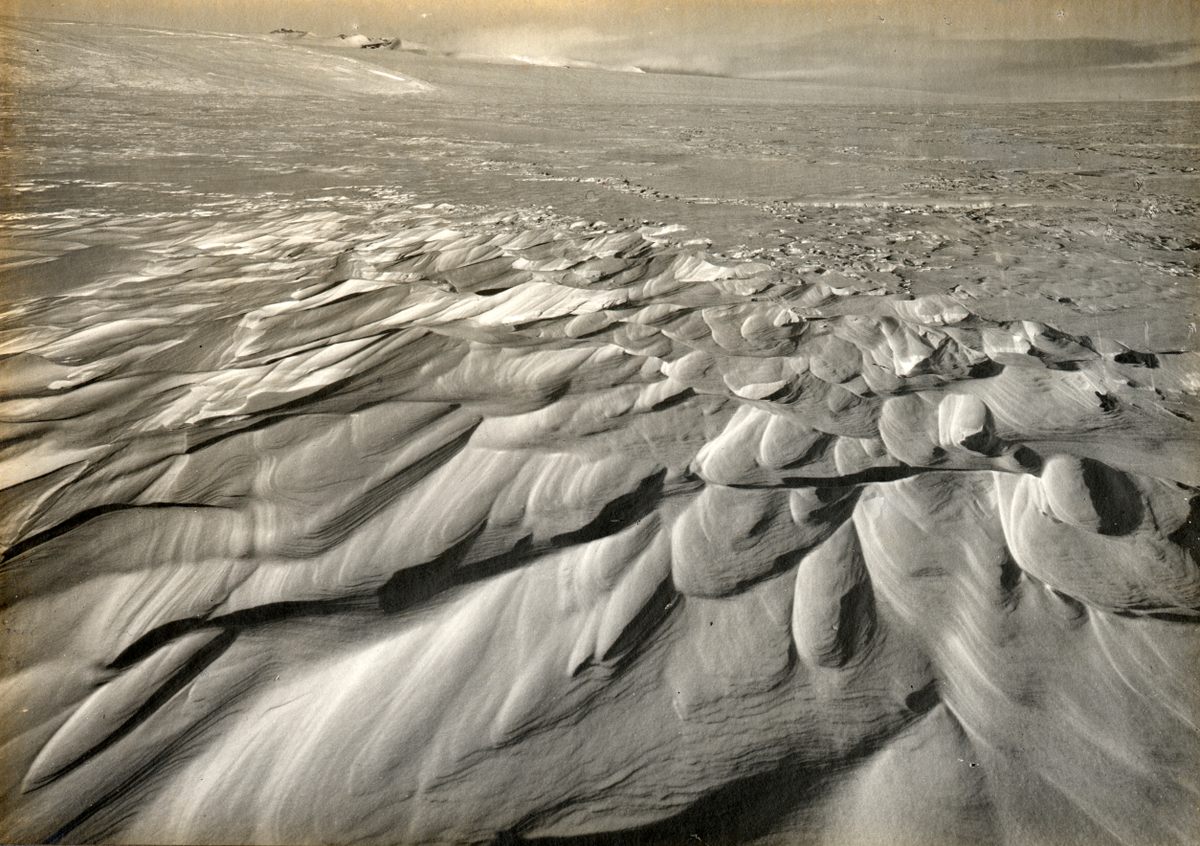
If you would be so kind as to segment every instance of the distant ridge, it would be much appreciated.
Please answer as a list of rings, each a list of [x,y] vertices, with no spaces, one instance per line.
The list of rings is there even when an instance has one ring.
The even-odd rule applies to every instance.
[[[355,46],[399,46],[399,39],[370,39],[362,35],[324,40],[300,29],[281,28],[260,36],[212,32],[189,32],[102,24],[0,19],[0,39],[7,47],[0,59],[0,69],[10,87],[78,92],[132,89],[180,93],[289,96],[407,95],[432,89],[428,83],[348,57],[337,57],[310,48],[351,43]]]

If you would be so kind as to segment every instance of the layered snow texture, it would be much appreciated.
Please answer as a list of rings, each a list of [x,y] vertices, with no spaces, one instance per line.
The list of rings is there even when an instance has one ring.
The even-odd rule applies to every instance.
[[[485,843],[641,832],[645,842],[911,842],[1184,842],[1198,830],[1196,486],[1198,355],[1150,353],[1032,322],[990,323],[953,298],[843,295],[762,262],[721,260],[660,227],[550,226],[400,208],[350,223],[336,212],[228,214],[218,221],[131,220],[71,234],[74,250],[29,272],[64,279],[82,255],[94,270],[124,232],[138,272],[93,273],[84,284],[26,288],[0,321],[4,579],[3,836],[13,841]]]

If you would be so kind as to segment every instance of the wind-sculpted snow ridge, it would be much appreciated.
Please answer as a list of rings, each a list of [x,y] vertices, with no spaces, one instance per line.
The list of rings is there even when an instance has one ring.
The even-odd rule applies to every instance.
[[[550,227],[411,210],[378,214],[367,227],[331,212],[138,223],[135,266],[52,291],[32,288],[2,315],[5,627],[3,839],[14,841],[382,843],[595,842],[637,835],[643,843],[1185,842],[1198,828],[1196,485],[1197,355],[1150,354],[1032,322],[987,323],[950,297],[845,296],[766,262],[726,261],[680,241],[672,228]],[[124,224],[114,220],[91,250],[111,250]]]

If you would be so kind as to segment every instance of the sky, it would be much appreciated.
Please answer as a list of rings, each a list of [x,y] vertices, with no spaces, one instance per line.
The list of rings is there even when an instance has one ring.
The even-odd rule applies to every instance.
[[[613,65],[635,65],[650,70],[936,90],[975,90],[993,96],[1035,97],[1040,92],[1076,97],[1117,98],[1200,97],[1200,0],[189,0],[7,0],[17,15],[192,29],[262,33],[281,26],[327,34],[354,32],[416,40],[444,49],[478,54],[584,60]]]

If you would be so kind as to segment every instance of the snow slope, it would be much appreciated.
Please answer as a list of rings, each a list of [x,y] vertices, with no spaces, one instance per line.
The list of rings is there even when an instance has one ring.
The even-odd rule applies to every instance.
[[[34,26],[11,20],[1,23],[3,58],[8,70],[4,78],[14,87],[37,90],[118,90],[132,88],[149,91],[203,94],[219,93],[273,95],[362,95],[381,96],[416,93],[431,89],[427,84],[365,63],[352,55],[336,55],[312,50],[297,42],[285,42],[266,36],[171,31],[133,27],[40,23]]]

